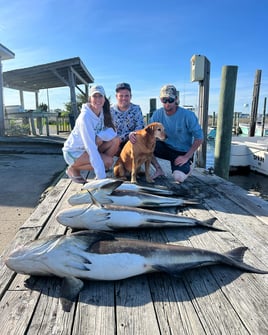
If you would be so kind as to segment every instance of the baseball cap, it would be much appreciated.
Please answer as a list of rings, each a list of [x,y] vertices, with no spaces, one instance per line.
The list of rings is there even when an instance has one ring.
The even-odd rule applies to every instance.
[[[95,94],[95,93],[99,93],[100,94],[104,97],[105,96],[105,92],[104,88],[100,85],[95,85],[90,88],[89,96],[91,96]]]
[[[167,84],[169,85],[165,85],[161,88],[160,93],[160,98],[170,98],[168,97],[175,99],[177,96],[177,91],[175,86],[173,85]]]
[[[122,89],[126,89],[130,91],[131,93],[131,86],[127,83],[120,83],[116,85],[116,92],[117,92]]]

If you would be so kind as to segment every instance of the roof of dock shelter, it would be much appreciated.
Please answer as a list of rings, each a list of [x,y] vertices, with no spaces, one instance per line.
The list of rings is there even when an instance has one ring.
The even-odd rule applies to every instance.
[[[3,79],[4,87],[25,91],[35,92],[41,89],[63,87],[72,85],[69,73],[71,71],[75,79],[75,86],[82,84],[87,85],[94,82],[94,78],[87,69],[79,57],[75,57],[50,63],[14,70],[3,72]]]
[[[11,59],[15,57],[15,54],[10,50],[4,46],[0,43],[0,61],[3,60]]]

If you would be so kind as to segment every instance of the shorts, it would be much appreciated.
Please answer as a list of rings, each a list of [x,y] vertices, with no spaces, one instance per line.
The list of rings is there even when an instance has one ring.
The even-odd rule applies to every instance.
[[[85,152],[81,150],[73,151],[69,151],[63,150],[63,156],[65,161],[69,166],[73,165],[78,158]]]
[[[155,157],[170,161],[170,162],[172,173],[176,170],[181,171],[185,174],[188,174],[190,171],[190,167],[193,159],[189,159],[188,162],[181,166],[178,166],[174,164],[175,159],[180,155],[184,155],[187,153],[185,152],[177,151],[171,148],[165,143],[161,141],[157,141],[156,144],[154,152]]]

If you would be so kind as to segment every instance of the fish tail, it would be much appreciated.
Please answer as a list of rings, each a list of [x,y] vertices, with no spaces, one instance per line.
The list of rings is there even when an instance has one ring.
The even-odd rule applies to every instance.
[[[248,272],[263,274],[268,274],[268,271],[259,269],[256,268],[243,262],[243,258],[245,253],[248,248],[246,247],[238,247],[224,254],[225,258],[226,256],[227,264],[242,269]]]
[[[198,225],[210,228],[211,229],[217,230],[220,231],[225,231],[225,230],[219,227],[214,226],[214,222],[218,219],[214,218],[209,218],[211,219],[208,219],[204,221],[197,221]]]

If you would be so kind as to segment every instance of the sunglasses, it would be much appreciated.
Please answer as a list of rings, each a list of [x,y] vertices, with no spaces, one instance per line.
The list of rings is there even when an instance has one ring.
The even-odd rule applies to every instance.
[[[166,104],[167,103],[174,103],[175,101],[175,99],[170,97],[171,98],[163,98],[161,99],[162,103]]]

